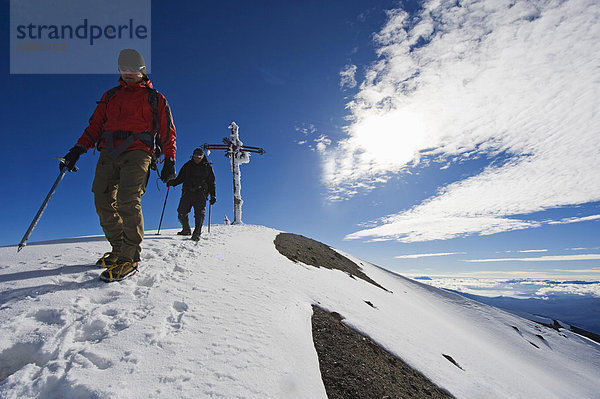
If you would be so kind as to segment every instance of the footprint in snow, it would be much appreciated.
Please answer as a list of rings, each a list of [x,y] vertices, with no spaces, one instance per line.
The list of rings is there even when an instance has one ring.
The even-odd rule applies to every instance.
[[[109,328],[107,324],[104,320],[99,319],[95,319],[83,325],[79,330],[76,335],[75,340],[77,342],[100,342],[109,336]]]
[[[188,309],[188,305],[186,303],[178,301],[173,302],[173,308],[174,312],[166,319],[171,329],[175,332],[180,331],[183,327],[183,322],[182,320],[185,313]]]
[[[154,285],[156,281],[156,277],[155,276],[146,274],[147,275],[141,276],[137,279],[137,285],[139,286],[151,288]]]
[[[110,308],[105,310],[101,313],[103,314],[110,317],[114,317],[118,315],[119,313],[118,309]]]
[[[0,352],[0,383],[13,374],[28,364],[35,364],[40,367],[42,367],[49,361],[50,357],[48,354],[42,351],[43,343],[42,341],[37,341],[35,342],[19,342]]]
[[[39,309],[38,311],[29,315],[37,321],[44,324],[51,325],[63,325],[67,322],[63,319],[63,314],[60,310],[54,309]]]
[[[100,305],[107,304],[118,300],[121,293],[117,291],[112,291],[107,293],[106,294],[106,295],[98,298],[94,298],[90,299],[91,302],[95,304]]]
[[[113,364],[110,360],[92,352],[86,351],[82,351],[76,356],[74,360],[86,366],[86,361],[90,363],[98,369],[103,370],[110,368]],[[80,356],[84,359],[78,359],[78,356]]]

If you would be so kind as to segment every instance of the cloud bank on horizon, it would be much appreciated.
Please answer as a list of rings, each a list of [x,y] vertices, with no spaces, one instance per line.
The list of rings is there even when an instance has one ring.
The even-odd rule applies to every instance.
[[[432,0],[425,2],[421,11],[413,17],[401,9],[389,11],[388,23],[375,35],[379,59],[368,68],[356,94],[348,105],[350,122],[344,139],[321,150],[323,158],[323,180],[328,185],[331,200],[347,199],[362,191],[368,191],[413,168],[443,164],[442,169],[476,158],[496,159],[479,173],[439,188],[436,194],[411,208],[382,218],[372,227],[349,234],[347,238],[413,242],[452,238],[476,234],[484,235],[551,224],[560,224],[599,219],[600,215],[558,220],[530,220],[525,215],[553,208],[600,201],[600,40],[600,4],[595,0],[462,0]],[[355,70],[347,65],[342,74],[344,87],[351,87]]]
[[[423,278],[416,278],[430,285],[440,288],[458,291],[469,294],[493,297],[497,297],[501,296],[524,299],[527,298],[534,298],[541,299],[566,295],[573,296],[581,298],[585,297],[600,298],[600,281],[581,281],[564,279],[560,280],[552,280],[540,278],[517,278],[513,279],[481,277],[434,277],[425,279]]]

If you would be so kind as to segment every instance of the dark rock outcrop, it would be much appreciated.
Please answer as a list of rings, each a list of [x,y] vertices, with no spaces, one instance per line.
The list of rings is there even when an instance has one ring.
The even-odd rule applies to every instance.
[[[289,233],[279,233],[274,241],[275,247],[283,255],[295,262],[301,262],[316,267],[321,267],[340,270],[346,273],[352,277],[357,277],[387,291],[386,289],[363,273],[358,265],[323,243],[314,240],[303,236]]]
[[[313,305],[312,328],[314,344],[318,355],[320,369],[327,395],[329,399],[412,398],[442,399],[453,398],[448,392],[437,386],[420,373],[409,366],[400,359],[383,349],[369,338],[350,328],[342,322],[343,317],[335,312],[331,313]]]

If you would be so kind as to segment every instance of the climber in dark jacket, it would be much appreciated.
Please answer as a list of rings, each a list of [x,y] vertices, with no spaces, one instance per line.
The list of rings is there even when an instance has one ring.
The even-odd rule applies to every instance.
[[[204,221],[206,202],[210,198],[210,205],[216,203],[215,184],[215,177],[211,165],[207,160],[202,149],[198,148],[193,151],[192,159],[182,166],[178,175],[175,179],[169,181],[167,186],[176,186],[183,183],[182,194],[177,211],[179,220],[182,225],[182,230],[176,234],[188,236],[192,235],[192,240],[198,241],[200,237],[202,225]],[[188,219],[188,215],[192,207],[194,208],[195,224],[195,228],[193,234],[191,230]]]

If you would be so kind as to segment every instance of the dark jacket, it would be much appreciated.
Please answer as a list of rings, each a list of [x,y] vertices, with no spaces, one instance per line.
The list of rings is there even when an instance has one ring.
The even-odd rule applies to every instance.
[[[208,194],[215,198],[215,178],[212,167],[205,157],[201,162],[197,164],[192,160],[186,162],[180,170],[178,176],[173,180],[168,183],[171,186],[176,186],[183,183],[183,192],[195,192],[200,190],[208,200]]]

